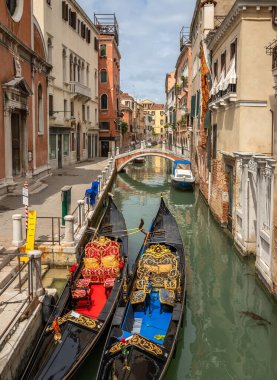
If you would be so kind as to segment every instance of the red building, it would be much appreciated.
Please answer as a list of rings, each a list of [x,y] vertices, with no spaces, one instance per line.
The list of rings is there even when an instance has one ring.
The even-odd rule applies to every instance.
[[[99,87],[98,91],[99,97],[99,129],[100,155],[104,157],[108,156],[108,152],[114,152],[116,147],[120,145],[120,88],[120,60],[121,58],[118,46],[119,44],[119,30],[117,21],[115,15],[106,15],[100,14],[95,16],[94,23],[99,32]]]
[[[38,177],[49,170],[48,161],[48,130],[47,97],[47,77],[51,67],[46,61],[46,51],[40,29],[33,16],[31,0],[8,0],[0,2],[0,55],[1,59],[0,84],[2,88],[0,92],[0,150],[1,154],[0,163],[0,195],[14,188],[17,182],[22,182],[22,177],[31,178]]]

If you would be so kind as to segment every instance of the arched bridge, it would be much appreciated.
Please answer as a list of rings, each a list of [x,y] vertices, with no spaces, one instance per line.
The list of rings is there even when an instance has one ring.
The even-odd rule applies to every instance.
[[[157,156],[165,158],[169,160],[174,161],[180,159],[189,159],[189,151],[181,152],[179,148],[174,147],[171,149],[166,148],[164,145],[160,148],[147,148],[142,144],[141,148],[130,151],[120,154],[119,155],[119,151],[116,152],[115,161],[117,172],[120,172],[127,164],[133,160],[138,157],[153,156]]]

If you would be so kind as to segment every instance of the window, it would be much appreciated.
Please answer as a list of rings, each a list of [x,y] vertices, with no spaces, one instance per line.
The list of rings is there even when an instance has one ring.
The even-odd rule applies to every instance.
[[[85,105],[82,105],[82,119],[84,123],[85,121]]]
[[[47,51],[48,55],[47,60],[48,58],[48,63],[52,64],[52,50],[53,46],[52,45],[52,41],[50,37],[49,37],[47,41]]]
[[[230,46],[230,59],[231,61],[234,56],[236,60],[237,41],[236,39]]]
[[[74,70],[73,57],[71,53],[70,55],[70,60],[69,58],[70,66],[70,81],[73,81],[74,77]]]
[[[94,48],[97,52],[98,50],[98,41],[97,37],[94,37]]]
[[[53,116],[53,95],[49,95],[49,115],[50,117]]]
[[[100,57],[102,57],[106,56],[106,44],[101,44],[100,47]]]
[[[101,97],[101,109],[103,110],[107,110],[108,108],[108,98],[106,94],[102,94]]]
[[[69,134],[65,134],[64,136],[63,134],[63,152],[64,156],[69,156]]]
[[[68,114],[67,110],[68,111],[67,105],[68,103],[66,99],[64,99],[64,118],[68,118],[67,112]]]
[[[87,121],[90,121],[90,108],[91,107],[87,106]]]
[[[163,111],[160,111],[160,116],[163,116],[164,112],[163,114]]]
[[[66,1],[62,1],[62,16],[63,20],[68,21],[68,4],[66,4]]]
[[[155,111],[151,111],[151,115],[155,115]]]
[[[71,135],[71,151],[75,151],[75,139],[74,132],[72,132]]]
[[[109,130],[110,127],[109,122],[100,122],[99,124],[99,128],[102,130]]]
[[[66,51],[64,48],[62,53],[63,69],[63,81],[66,82]]]
[[[70,105],[71,117],[74,117],[74,102],[72,101],[71,100]]]
[[[86,133],[83,133],[83,149],[87,148],[86,147]]]
[[[218,61],[214,62],[214,78],[217,78],[218,76]]]
[[[222,54],[221,55],[221,72],[224,72],[224,76],[226,76],[226,51]]]
[[[102,69],[100,72],[100,79],[101,83],[106,83],[107,81],[107,71],[106,69]]]
[[[89,65],[87,65],[86,74],[86,84],[88,88],[89,86]]]
[[[95,69],[95,76],[94,74],[95,84],[95,96],[99,95],[98,94],[98,83],[97,76],[97,72]]]
[[[164,121],[162,120],[160,120],[160,125],[163,125],[164,123]]]
[[[212,158],[215,159],[216,159],[217,149],[217,125],[213,125],[213,139],[212,154]]]
[[[38,101],[37,108],[38,126],[38,133],[42,134],[44,130],[44,123],[43,106],[43,96],[42,87],[40,83],[38,86]]]
[[[95,111],[95,124],[98,123],[98,113],[96,108]]]
[[[70,10],[72,9],[69,9],[69,10],[69,24],[72,28],[76,30],[77,23],[77,19],[76,12]]]
[[[49,154],[49,158],[50,160],[55,159],[56,159],[56,135],[54,134],[50,134],[49,143],[49,150],[50,148]]]

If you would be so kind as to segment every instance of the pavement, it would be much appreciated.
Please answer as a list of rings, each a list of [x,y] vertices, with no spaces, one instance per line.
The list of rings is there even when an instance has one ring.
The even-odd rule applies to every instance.
[[[39,181],[39,185],[31,186],[29,192],[29,210],[36,210],[38,217],[61,217],[61,188],[67,185],[72,186],[71,195],[71,211],[77,207],[77,201],[84,198],[85,190],[90,187],[92,182],[97,179],[98,175],[104,170],[109,160],[105,158],[98,158],[91,162],[85,162],[59,169],[53,171],[51,175]],[[22,203],[21,189],[17,189],[15,193],[9,194],[0,198],[0,250],[9,248],[12,244],[12,215],[17,214],[21,214],[25,217],[25,209]],[[22,236],[25,238],[25,231]],[[51,227],[49,221],[49,229]]]

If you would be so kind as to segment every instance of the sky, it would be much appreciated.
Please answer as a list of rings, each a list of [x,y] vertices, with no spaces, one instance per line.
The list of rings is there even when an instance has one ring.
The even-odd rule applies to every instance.
[[[119,26],[119,48],[121,55],[121,67],[120,71],[121,81],[121,90],[128,93],[138,99],[150,99],[157,103],[165,103],[165,79],[166,73],[175,70],[175,66],[179,53],[179,34],[182,26],[190,27],[192,16],[196,0],[78,0],[78,2],[93,21],[94,13],[115,13]]]

